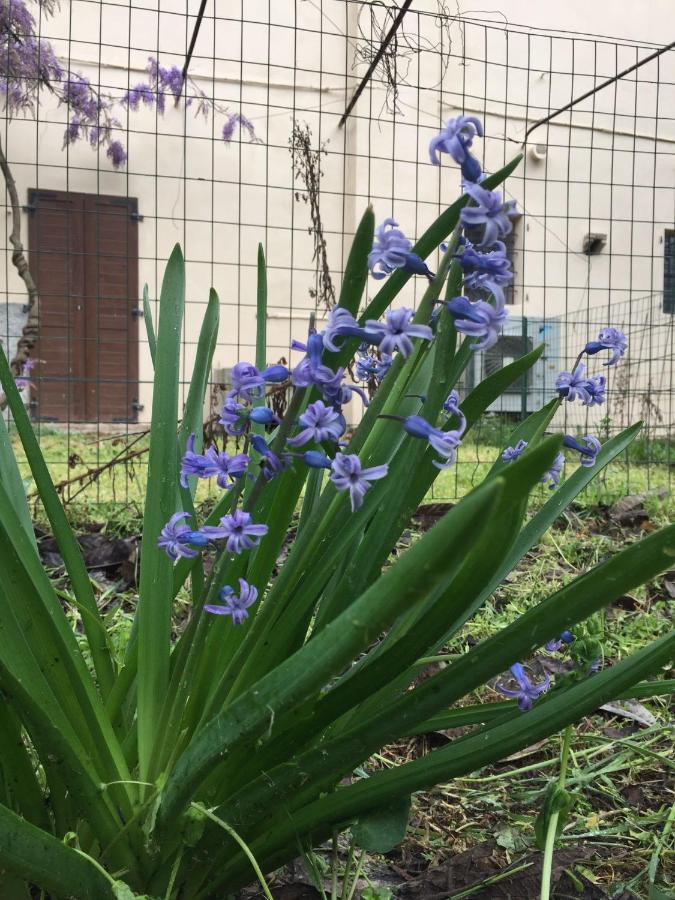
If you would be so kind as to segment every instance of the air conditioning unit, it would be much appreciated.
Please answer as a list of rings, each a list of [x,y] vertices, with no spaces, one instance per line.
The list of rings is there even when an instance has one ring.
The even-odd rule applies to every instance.
[[[492,413],[521,414],[533,412],[555,396],[555,381],[560,369],[560,321],[541,318],[511,316],[505,324],[502,334],[495,345],[488,350],[474,353],[465,374],[465,394],[471,390],[485,378],[544,343],[545,347],[543,354],[531,368],[514,382],[487,410]]]

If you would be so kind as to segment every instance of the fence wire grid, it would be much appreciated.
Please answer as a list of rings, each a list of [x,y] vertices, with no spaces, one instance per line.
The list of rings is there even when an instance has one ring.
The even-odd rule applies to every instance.
[[[41,95],[33,116],[6,118],[1,139],[23,201],[22,230],[40,293],[43,361],[33,370],[27,398],[46,455],[66,499],[126,502],[137,499],[146,457],[146,427],[152,402],[152,364],[139,310],[144,283],[155,311],[164,265],[176,241],[184,247],[188,273],[181,384],[185,398],[210,286],[220,294],[221,323],[212,376],[212,409],[234,361],[254,358],[257,244],[265,246],[269,278],[268,361],[295,360],[288,348],[292,337],[303,338],[311,312],[321,318],[335,300],[353,233],[368,202],[379,220],[392,215],[411,238],[418,237],[460,192],[457,167],[429,165],[428,144],[444,120],[463,111],[484,120],[483,167],[493,172],[518,153],[528,128],[654,51],[654,44],[543,30],[455,15],[444,2],[409,11],[342,128],[339,120],[396,16],[397,7],[349,0],[248,0],[244,2],[207,2],[192,54],[185,95],[208,100],[209,115],[194,116],[196,103],[123,111],[119,128],[129,156],[125,168],[114,172],[105,154],[81,143],[62,147],[70,110]],[[609,324],[627,331],[629,355],[609,376],[608,404],[599,411],[564,404],[553,427],[607,438],[641,417],[646,427],[632,452],[604,479],[614,492],[670,487],[672,467],[675,256],[675,56],[670,50],[534,130],[528,138],[522,163],[505,186],[521,211],[510,246],[515,277],[505,335],[490,354],[475,355],[461,388],[467,391],[478,378],[545,341],[545,354],[527,379],[521,379],[485,416],[435,495],[450,498],[464,492],[504,445],[515,422],[553,396],[555,375],[571,365],[582,345]],[[183,4],[70,0],[52,18],[39,14],[38,29],[72,70],[85,74],[101,93],[121,96],[144,78],[148,57],[182,68],[195,27],[197,6],[187,15]],[[0,336],[10,358],[25,319],[26,293],[10,263],[11,208],[6,200],[3,272],[7,299]],[[253,143],[245,127],[225,142],[221,132],[234,113],[246,117],[256,131]],[[424,287],[411,281],[400,301],[414,306]]]

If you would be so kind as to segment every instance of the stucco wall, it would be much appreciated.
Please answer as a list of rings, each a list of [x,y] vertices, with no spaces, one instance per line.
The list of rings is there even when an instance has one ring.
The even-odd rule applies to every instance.
[[[485,168],[495,170],[518,151],[526,126],[651,51],[648,42],[661,40],[671,17],[667,2],[538,5],[506,0],[488,21],[454,20],[440,33],[435,16],[410,13],[405,26],[418,53],[405,51],[396,111],[386,108],[387,89],[377,77],[363,94],[345,129],[338,127],[339,116],[365,68],[354,57],[373,27],[367,10],[341,0],[305,3],[218,0],[202,26],[190,73],[221,110],[242,111],[255,123],[261,144],[219,141],[224,115],[220,110],[206,122],[169,105],[164,118],[149,110],[121,118],[130,160],[124,172],[116,172],[85,145],[61,149],[66,112],[43,96],[35,120],[14,120],[6,126],[3,140],[23,198],[34,187],[135,196],[139,202],[140,280],[156,298],[163,262],[176,241],[183,243],[188,263],[188,312],[186,316],[184,378],[187,386],[202,312],[211,284],[218,290],[222,305],[217,367],[254,356],[255,252],[260,240],[267,252],[270,288],[268,341],[270,362],[287,355],[291,336],[302,337],[314,305],[315,270],[307,204],[296,196],[288,144],[293,118],[311,126],[315,146],[324,145],[321,209],[330,266],[337,283],[358,218],[369,200],[380,218],[394,214],[411,238],[420,235],[459,190],[458,171],[452,163],[437,169],[428,164],[427,147],[441,120],[464,110],[485,118]],[[527,156],[507,188],[525,213],[518,227],[514,316],[559,317],[659,293],[662,285],[662,231],[673,226],[675,203],[675,56],[671,53],[535,132],[531,139],[546,149],[544,160]],[[76,0],[62,3],[56,18],[42,22],[42,31],[76,70],[118,94],[141,79],[148,55],[160,56],[161,63],[181,65],[194,18],[185,19],[183,3],[105,4]],[[629,32],[628,9],[645,45],[534,32],[511,23],[612,35]],[[140,349],[141,401],[149,411],[151,368],[146,345]],[[585,233],[607,233],[606,251],[590,259],[580,251]],[[3,255],[0,271],[12,303],[24,302],[21,286]],[[576,355],[577,327],[570,347],[563,328],[556,364]],[[400,301],[413,305],[422,285],[412,285]],[[427,0],[414,8],[433,13],[437,5]]]

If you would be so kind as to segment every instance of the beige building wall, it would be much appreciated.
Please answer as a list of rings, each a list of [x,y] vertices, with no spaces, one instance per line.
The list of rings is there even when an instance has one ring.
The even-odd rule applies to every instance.
[[[519,151],[527,126],[650,52],[649,44],[669,33],[670,3],[662,2],[538,5],[522,0],[502,0],[498,15],[453,18],[439,31],[435,2],[420,0],[405,22],[415,51],[402,47],[399,93],[395,105],[379,75],[364,93],[344,129],[338,119],[366,67],[358,57],[365,36],[375,40],[374,26],[387,26],[383,13],[339,0],[291,3],[287,0],[214,0],[200,32],[190,73],[196,85],[215,101],[216,111],[207,122],[169,103],[163,118],[150,110],[121,117],[129,158],[125,171],[113,172],[107,160],[82,144],[62,150],[66,111],[43,96],[36,117],[5,122],[3,141],[23,199],[33,187],[137,197],[141,215],[139,279],[157,297],[163,263],[178,240],[187,255],[188,307],[185,324],[184,382],[187,389],[200,322],[211,285],[221,299],[221,329],[214,362],[218,368],[255,356],[255,265],[258,240],[266,247],[269,276],[268,361],[288,356],[290,337],[302,338],[316,302],[311,292],[316,282],[308,206],[292,171],[288,142],[294,118],[310,126],[315,147],[323,146],[320,203],[329,263],[337,286],[357,220],[370,200],[379,219],[394,214],[410,237],[418,237],[460,190],[458,170],[450,160],[439,169],[428,164],[428,143],[442,121],[463,111],[483,117],[485,168],[493,172]],[[514,316],[554,318],[657,294],[663,289],[663,231],[673,227],[675,204],[675,54],[669,53],[533,133],[522,165],[506,188],[525,214],[518,224]],[[144,4],[64,0],[55,18],[42,21],[42,31],[71,66],[107,91],[119,94],[143,78],[148,55],[159,56],[162,65],[182,64],[195,16],[185,17],[183,3],[145,0]],[[218,140],[227,110],[244,114],[254,122],[261,143]],[[146,343],[140,343],[140,402],[150,411],[152,370]],[[4,254],[0,262],[10,302],[23,302],[22,288]],[[570,339],[564,329],[551,366],[576,355],[579,328]],[[582,251],[584,236],[591,231],[608,235],[604,253],[589,258]],[[643,44],[575,37],[575,33],[620,35],[632,30]],[[413,306],[424,287],[419,282],[409,286],[399,301]],[[566,31],[540,33],[517,23]]]

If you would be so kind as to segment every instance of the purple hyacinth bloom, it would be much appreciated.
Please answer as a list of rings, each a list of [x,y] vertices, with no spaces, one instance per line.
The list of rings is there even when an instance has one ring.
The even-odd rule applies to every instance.
[[[363,469],[358,456],[338,453],[332,463],[330,479],[338,491],[349,490],[352,512],[356,511],[362,505],[365,494],[372,487],[371,482],[386,477],[389,467],[385,464]]]
[[[561,649],[563,645],[570,645],[574,640],[574,636],[570,630],[564,630],[557,639],[552,639],[545,644],[545,649],[549,652],[557,652]]]
[[[365,329],[369,335],[380,336],[379,345],[379,351],[386,355],[392,355],[397,349],[406,359],[413,351],[412,337],[428,340],[432,339],[433,333],[429,325],[413,324],[414,310],[405,307],[394,310],[389,310],[386,314],[384,323],[374,320],[367,320]]]
[[[494,307],[491,303],[482,300],[472,301],[465,297],[457,297],[445,303],[445,307],[453,317],[456,330],[468,336],[481,339],[472,344],[472,351],[478,351],[488,349],[497,342],[504,323],[508,316],[508,312],[504,307],[503,303],[496,295]]]
[[[273,411],[268,406],[259,406],[250,410],[247,415],[250,420],[255,423],[264,425],[277,424],[279,423],[279,419]]]
[[[227,584],[218,592],[223,605],[204,604],[204,611],[218,615],[230,615],[234,625],[240,625],[249,617],[248,608],[254,604],[258,597],[258,591],[243,578],[239,578],[239,594],[235,593],[234,589]]]
[[[290,373],[286,366],[279,364],[275,364],[264,369],[260,374],[264,381],[268,383],[282,383],[288,379],[290,375]]]
[[[251,514],[236,508],[232,514],[221,517],[219,526],[203,526],[201,530],[211,541],[226,540],[226,548],[228,552],[238,554],[246,550],[250,550],[259,543],[261,537],[267,533],[268,527],[263,524],[253,524]]]
[[[339,385],[328,384],[323,387],[324,398],[339,412],[342,406],[351,402],[354,394],[358,394],[364,405],[368,407],[369,403],[368,396],[362,388],[356,385],[343,383]]]
[[[474,136],[483,137],[483,128],[480,120],[473,116],[460,115],[449,120],[439,134],[432,139],[429,146],[430,162],[435,165],[440,165],[439,152],[448,153],[458,165],[465,164]]]
[[[190,558],[198,556],[198,551],[191,548],[187,544],[186,538],[193,535],[192,528],[181,520],[189,518],[190,514],[185,512],[178,512],[173,515],[162,529],[157,541],[157,546],[163,549],[171,559],[175,561],[181,556]]]
[[[485,176],[483,173],[481,163],[467,151],[465,160],[461,165],[461,172],[465,183],[478,183],[484,180]]]
[[[368,256],[368,266],[374,278],[382,279],[397,269],[402,268],[414,274],[422,274],[431,279],[434,277],[424,262],[418,255],[411,252],[412,243],[398,227],[398,223],[392,218],[387,218],[376,228],[373,247]]]
[[[323,441],[333,441],[337,442],[346,429],[346,423],[341,413],[325,405],[323,401],[319,400],[309,405],[299,420],[302,430],[295,437],[288,439],[287,443],[291,446],[299,446],[312,441],[319,443]]]
[[[587,343],[583,351],[589,355],[593,355],[605,349],[612,350],[612,354],[609,360],[602,364],[605,366],[612,366],[616,364],[626,351],[628,344],[625,334],[620,330],[612,327],[608,327],[600,331],[598,339]]]
[[[483,247],[488,246],[512,231],[511,218],[517,215],[514,200],[504,201],[498,191],[490,191],[477,184],[465,183],[465,190],[476,205],[466,206],[460,211],[460,219],[463,225],[471,227],[484,226],[483,238],[476,246]]]
[[[470,242],[465,240],[463,250],[456,257],[464,273],[464,281],[465,287],[474,292],[482,292],[488,295],[492,294],[499,301],[503,304],[505,300],[503,289],[513,281],[513,274],[511,270],[511,263],[507,256],[505,244],[501,241],[496,241],[492,250],[485,252],[478,252]]]
[[[268,481],[289,468],[292,463],[290,454],[284,452],[280,455],[275,454],[268,445],[262,436],[258,435],[251,435],[251,444],[256,451],[262,455],[261,470],[263,477]]]
[[[225,451],[218,452],[215,447],[211,446],[206,451],[205,456],[213,468],[213,474],[217,475],[217,482],[218,486],[224,489],[230,489],[233,485],[236,479],[242,478],[251,459],[245,454],[236,454],[231,456]]]
[[[335,389],[341,384],[344,374],[344,368],[339,368],[336,372],[320,362],[324,346],[323,337],[312,329],[305,344],[294,339],[291,345],[292,349],[306,351],[306,357],[291,371],[291,379],[294,386],[299,387],[315,386],[322,390],[326,387]]]
[[[501,459],[506,462],[510,462],[520,457],[527,446],[527,441],[521,439],[516,443],[515,447],[508,447],[502,452]]]
[[[403,420],[404,430],[410,435],[414,437],[427,440],[432,448],[444,459],[443,463],[433,459],[433,465],[440,469],[445,469],[454,464],[456,457],[456,452],[461,443],[461,438],[464,431],[464,427],[454,430],[444,430],[436,428],[420,416],[409,416]]]
[[[364,328],[360,327],[352,314],[347,310],[341,307],[335,307],[330,311],[326,327],[322,334],[322,341],[325,348],[333,352],[337,352],[341,349],[343,342],[337,343],[336,338],[358,337],[361,342],[372,343],[371,337]]]
[[[291,457],[290,453],[282,453],[278,456],[268,445],[264,437],[258,434],[251,435],[251,446],[261,454],[260,470],[264,478],[269,481],[284,472],[291,466],[293,461]]]
[[[580,443],[571,435],[565,435],[563,439],[563,446],[580,452],[580,465],[587,467],[591,467],[595,464],[597,455],[601,449],[601,442],[595,437],[591,435],[587,435],[582,438]]]
[[[359,352],[356,362],[356,375],[359,380],[366,381],[374,379],[378,382],[382,380],[389,370],[393,361],[393,357],[387,354],[383,354],[379,357],[363,352]]]
[[[559,485],[565,461],[564,453],[559,452],[555,458],[550,468],[544,473],[540,479],[540,483],[550,483],[548,487],[552,490]]]
[[[312,468],[322,468],[331,469],[333,461],[321,451],[311,450],[301,454],[301,458],[305,464]]]
[[[586,389],[589,396],[589,401],[584,404],[589,406],[600,405],[605,402],[606,378],[604,375],[594,375],[589,378]]]
[[[549,688],[550,680],[548,673],[545,673],[544,681],[537,683],[532,682],[525,672],[522,664],[518,662],[514,664],[510,667],[510,671],[517,684],[517,689],[506,688],[502,683],[498,683],[495,687],[500,693],[509,698],[517,699],[520,711],[526,711],[532,708],[534,701]]]
[[[245,362],[238,362],[232,368],[230,375],[232,386],[228,396],[230,398],[238,397],[249,402],[262,396],[264,392],[264,387],[265,379],[256,367],[252,364]]]
[[[580,362],[576,366],[572,372],[563,372],[558,375],[555,386],[560,397],[572,402],[578,398],[585,406],[601,405],[605,399],[604,393],[606,386],[606,378],[602,374],[590,377],[585,376],[586,365]]]
[[[195,435],[193,432],[187,440],[186,451],[181,461],[180,480],[181,485],[185,488],[189,487],[188,477],[193,476],[199,478],[209,478],[216,474],[218,470],[213,461],[205,456],[194,451]]]
[[[233,436],[238,436],[242,435],[246,428],[247,422],[247,409],[232,397],[228,397],[225,402],[222,408],[219,423],[223,425],[226,433]]]
[[[443,410],[447,415],[456,417],[459,421],[458,432],[462,435],[466,429],[467,422],[464,414],[459,405],[460,401],[458,392],[456,390],[452,390],[446,399],[443,404]]]

